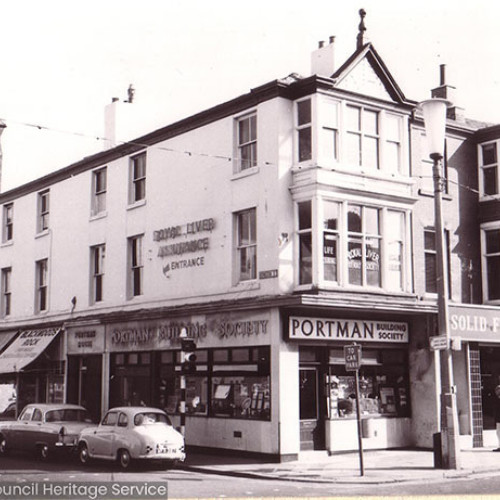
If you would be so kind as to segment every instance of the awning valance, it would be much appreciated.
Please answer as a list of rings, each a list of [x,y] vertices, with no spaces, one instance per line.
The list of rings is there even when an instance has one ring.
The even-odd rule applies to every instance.
[[[21,331],[17,337],[0,356],[0,374],[21,372],[25,367],[36,359],[48,346],[61,330],[58,328],[52,328],[48,329],[30,330]]]

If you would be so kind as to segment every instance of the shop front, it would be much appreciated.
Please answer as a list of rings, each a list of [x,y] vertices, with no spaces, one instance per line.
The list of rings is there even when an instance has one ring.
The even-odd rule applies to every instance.
[[[489,446],[498,446],[498,441],[496,436],[495,409],[498,403],[495,393],[495,387],[500,384],[500,311],[497,307],[485,306],[460,305],[450,304],[449,308],[450,320],[450,332],[455,341],[461,343],[460,357],[456,354],[454,361],[455,374],[466,373],[466,384],[457,388],[457,401],[464,400],[469,411],[460,412],[461,428],[466,428],[472,436],[472,446],[476,447]]]
[[[64,375],[65,371],[64,356],[64,337],[62,328],[50,328],[17,331],[17,336],[12,340],[0,355],[0,383],[4,412],[11,405],[14,410],[13,414],[17,415],[26,404],[36,402],[47,402],[60,403],[64,401]]]
[[[248,313],[236,312],[170,317],[105,324],[102,351],[94,343],[92,352],[77,354],[75,344],[77,334],[82,335],[83,326],[79,329],[69,329],[69,373],[79,373],[79,380],[89,372],[81,373],[82,363],[88,366],[94,356],[103,356],[101,375],[103,382],[103,408],[124,405],[149,405],[165,409],[170,414],[175,425],[180,424],[181,390],[180,377],[185,376],[186,438],[188,445],[210,448],[222,448],[260,453],[278,453],[278,439],[272,437],[272,407],[271,361],[272,315],[270,309]],[[180,332],[186,328],[187,336],[196,343],[196,369],[188,374],[182,371]],[[81,393],[83,384],[75,382],[72,389],[73,394]],[[99,338],[99,334],[92,336],[93,340]]]
[[[288,321],[288,341],[298,344],[299,364],[300,450],[326,450],[330,452],[358,449],[355,373],[347,370],[343,346],[355,344],[360,345],[361,363],[359,371],[359,392],[364,448],[384,448],[408,446],[411,442],[411,410],[410,406],[408,357],[409,323],[368,318],[363,320],[302,316],[289,316]]]

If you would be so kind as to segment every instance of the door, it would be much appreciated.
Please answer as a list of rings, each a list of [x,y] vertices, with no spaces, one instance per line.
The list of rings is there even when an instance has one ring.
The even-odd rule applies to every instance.
[[[301,450],[316,450],[325,449],[324,414],[322,410],[318,368],[314,367],[302,367],[299,371],[299,390],[300,412],[300,446]]]

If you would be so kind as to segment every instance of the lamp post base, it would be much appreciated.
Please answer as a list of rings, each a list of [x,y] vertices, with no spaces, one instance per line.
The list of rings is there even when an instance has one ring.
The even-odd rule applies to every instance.
[[[442,420],[441,439],[441,467],[444,469],[453,469],[457,470],[461,468],[460,459],[459,426],[456,399],[456,394],[453,392],[441,395]]]

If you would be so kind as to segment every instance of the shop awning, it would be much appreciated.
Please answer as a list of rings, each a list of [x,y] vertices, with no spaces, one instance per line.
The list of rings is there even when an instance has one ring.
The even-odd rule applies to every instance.
[[[13,330],[15,331],[1,332],[0,333],[0,352],[7,344],[18,332],[18,330]]]
[[[48,346],[61,330],[57,328],[48,329],[30,330],[21,331],[17,337],[0,356],[0,374],[21,372],[25,367],[36,359]]]

